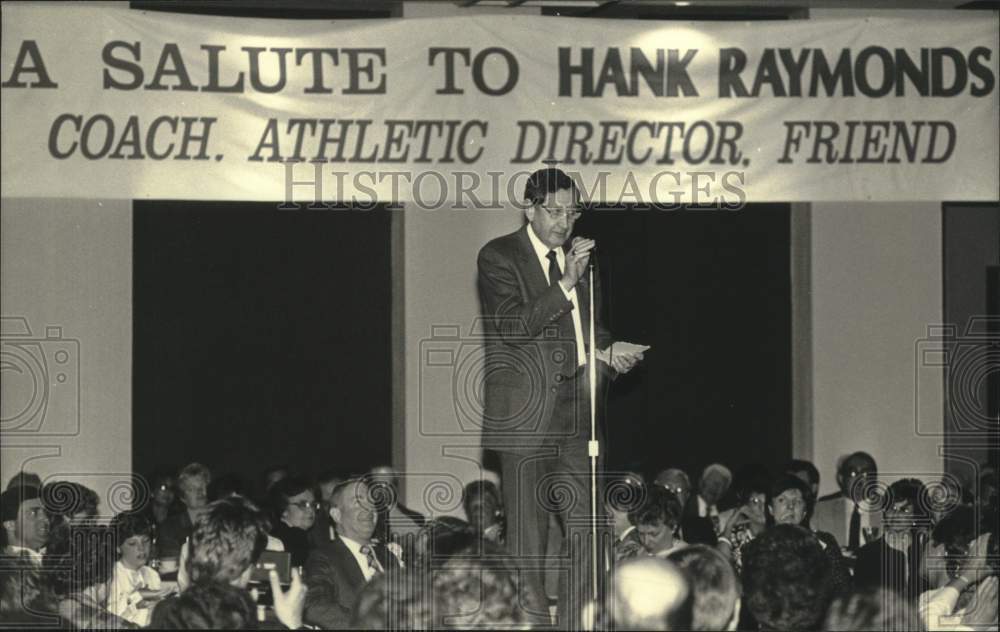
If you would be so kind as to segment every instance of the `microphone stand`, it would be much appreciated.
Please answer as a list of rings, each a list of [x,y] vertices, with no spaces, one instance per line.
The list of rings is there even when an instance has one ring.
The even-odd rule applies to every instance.
[[[588,377],[590,401],[590,420],[591,424],[590,437],[588,444],[588,454],[590,458],[591,517],[591,563],[592,597],[596,606],[598,598],[599,559],[598,520],[597,461],[599,454],[599,444],[596,432],[596,382],[597,376],[595,338],[595,322],[594,259],[592,254],[588,265],[589,271],[589,337]]]

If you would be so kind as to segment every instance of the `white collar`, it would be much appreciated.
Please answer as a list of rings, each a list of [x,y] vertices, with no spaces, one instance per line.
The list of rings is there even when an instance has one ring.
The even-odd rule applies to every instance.
[[[562,262],[564,255],[562,247],[555,248],[551,248],[544,243],[536,234],[530,223],[527,226],[527,231],[528,237],[537,256],[542,263],[547,266],[548,256],[549,252],[555,250],[558,261]]]
[[[355,556],[364,556],[360,549],[366,544],[371,547],[371,543],[362,543],[342,535],[338,535],[339,538]]]

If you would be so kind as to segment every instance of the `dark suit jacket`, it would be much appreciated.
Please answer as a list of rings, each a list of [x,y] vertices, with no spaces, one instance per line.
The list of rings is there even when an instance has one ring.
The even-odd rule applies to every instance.
[[[309,540],[309,532],[303,529],[290,526],[279,519],[269,535],[281,541],[284,547],[284,550],[290,554],[291,562],[291,566],[304,566],[308,557],[309,552],[312,547]]]
[[[358,562],[346,545],[338,538],[310,552],[305,569],[305,580],[308,587],[304,615],[305,623],[328,629],[349,629],[356,601],[366,582]],[[386,570],[399,567],[399,561],[382,544],[374,544],[376,556]]]
[[[518,231],[492,240],[480,250],[478,258],[478,281],[482,312],[486,374],[484,389],[485,408],[482,435],[484,449],[538,447],[546,438],[556,442],[559,437],[545,436],[556,398],[556,389],[563,376],[577,373],[577,360],[572,315],[573,305],[557,284],[550,286],[529,239],[526,225]],[[584,277],[576,288],[585,345],[589,338],[589,283]],[[602,349],[612,342],[611,335],[601,324],[599,308],[595,316],[597,348]],[[600,286],[595,283],[595,306],[601,305]],[[606,365],[598,360],[599,373],[607,375]]]
[[[188,512],[186,508],[169,516],[157,530],[157,551],[160,558],[179,558],[181,547],[193,531],[193,526]]]
[[[919,576],[920,558],[923,539],[915,537],[909,549],[908,557],[901,552],[889,546],[882,537],[861,547],[858,551],[854,574],[854,583],[858,588],[869,589],[881,587],[907,595],[915,599],[921,589]]]

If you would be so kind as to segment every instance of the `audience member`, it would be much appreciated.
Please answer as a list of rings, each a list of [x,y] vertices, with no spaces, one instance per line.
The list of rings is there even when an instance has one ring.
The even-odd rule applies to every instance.
[[[144,513],[154,529],[154,533],[158,533],[160,527],[170,515],[183,511],[183,507],[177,496],[176,489],[176,479],[173,471],[158,470],[151,475],[149,479],[151,497],[148,503],[139,510]]]
[[[699,479],[698,492],[696,496],[697,512],[698,517],[707,518],[711,521],[716,535],[721,533],[723,523],[720,518],[718,504],[727,493],[733,481],[732,473],[723,465],[716,463],[708,466],[704,469]]]
[[[153,612],[151,623],[152,629],[192,630],[229,629],[254,629],[258,628],[257,609],[249,593],[245,590],[233,585],[219,582],[207,582],[194,585],[178,596],[167,600],[158,605]]]
[[[519,606],[521,599],[514,573],[506,564],[506,556],[502,555],[501,550],[488,543],[478,543],[460,551],[433,574],[431,588],[433,597],[432,608],[432,621],[435,627],[451,629],[480,629],[485,628],[526,629],[530,627],[525,609]]]
[[[24,553],[37,563],[41,563],[42,559],[41,555],[49,536],[49,519],[42,502],[40,488],[23,485],[8,488],[0,497],[0,510],[7,544],[4,553],[14,555]]]
[[[9,480],[5,490],[8,490],[20,486],[26,486],[42,489],[42,482],[40,476],[37,474],[20,470],[13,476]]]
[[[73,528],[69,538],[59,543],[60,550],[46,553],[42,569],[51,583],[58,602],[58,615],[77,629],[137,628],[137,626],[107,611],[108,584],[113,575],[115,563],[114,533],[107,527],[91,525]]]
[[[64,627],[56,614],[56,604],[47,582],[45,582],[39,564],[25,553],[20,553],[15,555],[0,555],[0,627],[21,627],[26,628],[49,627]]]
[[[604,506],[611,523],[614,539],[611,556],[615,563],[638,556],[644,551],[636,526],[630,519],[630,514],[640,508],[646,501],[646,487],[633,477],[626,475],[619,475],[609,480],[604,493]]]
[[[746,544],[742,556],[743,606],[749,610],[762,630],[816,630],[823,618],[833,594],[830,564],[818,541],[811,532],[801,526],[784,524],[771,527]]]
[[[881,515],[877,510],[880,500],[876,497],[874,484],[877,479],[877,466],[873,457],[865,452],[855,452],[842,459],[838,467],[837,480],[839,491],[821,498],[816,502],[812,522],[818,530],[830,533],[852,553],[868,542],[877,538]]]
[[[740,603],[740,586],[735,570],[729,560],[715,548],[701,544],[693,545],[671,554],[668,559],[686,572],[694,594],[692,630],[736,630],[739,621]]]
[[[639,539],[648,555],[662,558],[688,545],[679,537],[679,532],[682,509],[680,502],[674,494],[659,486],[654,485],[649,487],[643,505],[629,515],[629,519],[636,527]]]
[[[291,565],[296,566],[304,566],[311,548],[309,542],[308,532],[314,524],[319,505],[315,498],[312,486],[302,477],[288,477],[274,484],[271,489],[269,503],[272,513],[272,525],[271,536],[280,540],[284,550],[291,554]]]
[[[643,557],[623,562],[613,573],[612,589],[605,597],[598,618],[599,629],[624,630],[691,630],[693,622],[694,593],[685,573],[672,562],[658,558]]]
[[[738,571],[742,568],[742,548],[766,528],[766,501],[770,486],[770,479],[766,469],[762,465],[750,464],[741,468],[736,477],[734,491],[737,504],[731,509],[720,514],[724,527],[718,541],[718,549],[730,558]]]
[[[358,598],[351,624],[352,629],[369,630],[425,630],[432,629],[432,609],[429,590],[423,576],[411,572],[401,578],[393,578],[384,574],[376,577],[364,587]]]
[[[820,474],[817,468],[811,461],[799,459],[793,459],[787,462],[783,470],[784,473],[794,475],[807,484],[812,497],[813,506],[818,498],[820,484]]]
[[[850,632],[916,632],[920,627],[913,627],[912,617],[902,616],[908,608],[908,604],[895,592],[878,589],[873,591],[867,589],[836,598],[828,609],[822,630]]]
[[[191,463],[183,468],[177,476],[180,497],[185,509],[169,516],[159,529],[157,542],[158,554],[161,559],[179,559],[181,546],[192,533],[195,522],[206,506],[208,486],[211,481],[211,474],[207,467],[199,463]]]
[[[989,533],[977,536],[975,513],[971,507],[962,507],[952,512],[935,525],[920,561],[926,591],[919,595],[918,609],[922,626],[929,630],[947,629],[958,624],[967,627],[971,624],[996,624],[996,569],[990,566]],[[990,600],[994,603],[992,612],[983,609],[984,601]]]
[[[676,495],[683,508],[680,535],[688,543],[699,543],[714,546],[717,540],[714,523],[710,517],[699,515],[699,508],[704,505],[704,500],[698,501],[691,494],[691,484],[688,475],[682,470],[673,468],[660,471],[655,480],[655,484],[662,486]]]
[[[498,544],[502,544],[504,528],[504,517],[499,490],[491,481],[479,480],[468,483],[463,490],[462,505],[468,521],[473,530],[486,540]]]
[[[140,513],[119,513],[114,519],[111,526],[114,531],[118,557],[115,567],[108,596],[108,610],[119,617],[141,626],[147,626],[155,599],[162,587],[161,579],[157,571],[147,565],[150,558],[152,543],[152,526],[145,515]]]
[[[400,495],[400,473],[390,466],[384,465],[373,468],[367,476],[369,492],[377,508],[377,516],[376,537],[384,543],[399,541],[405,535],[414,536],[426,520],[422,514],[405,506]]]
[[[79,483],[68,481],[57,481],[46,484],[41,490],[41,499],[49,518],[49,533],[47,543],[48,547],[63,548],[61,543],[67,539],[72,526],[81,524],[94,519],[98,514],[99,498],[96,492]]]
[[[347,477],[342,475],[338,470],[331,469],[323,472],[317,477],[315,494],[321,505],[312,528],[309,532],[309,538],[310,548],[315,548],[324,543],[334,540],[336,536],[329,513],[332,506],[331,501],[333,492],[337,485],[344,481]]]
[[[306,597],[305,618],[307,623],[330,629],[342,629],[350,627],[353,605],[362,588],[378,573],[400,568],[401,562],[384,544],[373,540],[376,524],[376,516],[367,483],[363,480],[353,479],[337,487],[333,494],[331,514],[337,533],[337,539],[312,551],[306,563],[306,572],[310,589]]]
[[[859,587],[881,587],[901,593],[914,602],[920,591],[920,560],[929,530],[929,518],[926,514],[924,505],[925,491],[923,483],[917,479],[910,478],[899,480],[890,485],[882,501],[884,509],[882,520],[884,531],[881,537],[866,544],[858,551],[854,577]]]
[[[808,521],[814,499],[810,489],[803,480],[791,474],[785,474],[777,478],[769,490],[766,506],[768,511],[768,524],[791,524],[798,525],[810,530],[816,538],[830,561],[833,586],[837,594],[845,594],[851,590],[851,577],[848,565],[834,536],[826,532],[812,530]]]

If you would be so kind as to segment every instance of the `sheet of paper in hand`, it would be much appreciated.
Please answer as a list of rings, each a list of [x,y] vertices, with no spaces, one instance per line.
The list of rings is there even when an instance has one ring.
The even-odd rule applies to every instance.
[[[597,351],[596,356],[599,360],[603,361],[607,364],[610,364],[611,356],[609,355],[613,352],[615,356],[620,355],[638,353],[644,353],[652,348],[647,345],[643,345],[626,342],[615,342],[606,349]]]

